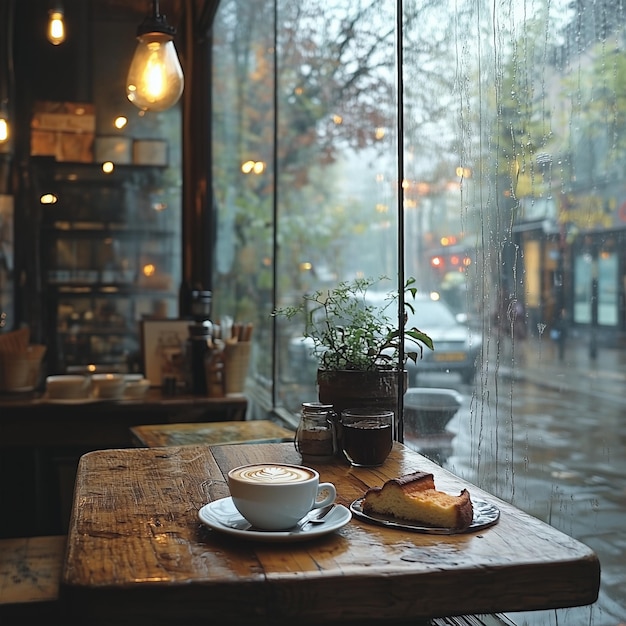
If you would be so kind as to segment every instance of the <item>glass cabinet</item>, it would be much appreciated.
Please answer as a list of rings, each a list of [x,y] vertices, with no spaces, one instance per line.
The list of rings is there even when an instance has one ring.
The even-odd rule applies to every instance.
[[[36,192],[40,206],[40,262],[45,311],[49,372],[61,373],[90,369],[132,371],[140,366],[139,322],[143,319],[157,317],[176,317],[178,309],[178,289],[180,281],[180,203],[176,197],[178,186],[168,184],[168,171],[166,167],[141,165],[117,165],[107,174],[98,163],[61,163],[47,159],[35,159]]]

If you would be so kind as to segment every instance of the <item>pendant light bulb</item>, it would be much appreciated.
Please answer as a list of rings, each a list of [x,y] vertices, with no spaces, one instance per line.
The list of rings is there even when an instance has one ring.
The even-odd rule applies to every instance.
[[[10,123],[10,118],[7,99],[3,99],[0,102],[0,146],[3,146],[6,150],[6,145],[8,144],[10,137],[11,132]]]
[[[9,125],[7,117],[0,112],[0,144],[6,143],[9,138]]]
[[[57,8],[49,11],[49,17],[47,33],[48,41],[54,45],[59,45],[65,41],[65,28],[63,11]]]
[[[175,29],[168,24],[164,16],[159,15],[157,0],[153,4],[153,15],[145,19],[138,29],[137,34],[138,43],[132,60],[127,79],[126,90],[128,100],[142,110],[163,111],[173,106],[179,100],[184,88],[184,79],[182,70],[173,41]]]

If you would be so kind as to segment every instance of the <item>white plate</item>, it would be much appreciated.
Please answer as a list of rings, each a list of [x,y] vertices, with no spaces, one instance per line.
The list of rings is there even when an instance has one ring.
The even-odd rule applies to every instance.
[[[215,530],[244,539],[271,542],[291,542],[307,540],[330,533],[346,525],[352,517],[351,512],[344,505],[337,505],[333,511],[327,515],[323,524],[305,524],[301,527],[297,526],[293,529],[282,531],[265,531],[253,529],[238,511],[234,505],[231,497],[226,497],[212,502],[202,507],[199,511],[199,518],[202,523]]]
[[[466,529],[460,530],[456,529],[435,527],[420,525],[391,516],[372,513],[365,513],[362,507],[364,498],[359,498],[352,503],[350,507],[351,511],[359,518],[380,525],[399,528],[427,534],[434,534],[447,535],[467,533],[476,531],[493,525],[498,521],[500,514],[499,509],[492,503],[479,499],[472,498],[473,512],[473,520],[470,526]]]

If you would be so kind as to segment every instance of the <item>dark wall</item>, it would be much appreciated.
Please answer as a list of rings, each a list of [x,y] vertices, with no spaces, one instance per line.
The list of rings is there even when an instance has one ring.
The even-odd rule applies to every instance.
[[[30,149],[30,123],[34,102],[38,100],[91,102],[92,98],[91,68],[92,64],[91,1],[65,0],[66,41],[62,45],[54,46],[46,38],[49,3],[45,0],[28,0],[14,2],[14,97],[15,107],[14,148],[15,242],[15,317],[18,324],[25,324],[30,327],[33,340],[39,342],[46,340],[44,334],[46,308],[43,300],[40,270],[40,241],[39,237],[40,207],[29,163]]]
[[[49,3],[40,0],[16,3],[16,79],[19,89],[29,89],[35,99],[90,101],[91,97],[90,73],[91,53],[89,24],[91,15],[91,2],[79,0],[64,0],[67,38],[63,45],[53,46],[46,38],[46,31]]]

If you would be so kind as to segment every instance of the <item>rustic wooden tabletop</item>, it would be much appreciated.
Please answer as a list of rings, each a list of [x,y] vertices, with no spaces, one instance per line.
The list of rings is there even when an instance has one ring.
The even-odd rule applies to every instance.
[[[215,619],[224,624],[312,625],[337,623],[396,624],[437,616],[529,610],[591,604],[598,597],[599,563],[592,549],[455,476],[398,443],[383,466],[376,468],[352,468],[341,461],[318,466],[321,480],[335,483],[339,502],[347,507],[369,487],[417,469],[433,472],[437,488],[454,493],[467,486],[473,499],[487,501],[500,509],[500,520],[490,527],[458,535],[434,535],[376,525],[356,517],[340,529],[308,541],[282,543],[248,540],[209,528],[199,521],[198,510],[206,504],[229,495],[224,475],[235,466],[261,461],[300,463],[300,457],[291,443],[256,444],[104,450],[83,455],[78,469],[61,595],[77,624],[200,624]]]

